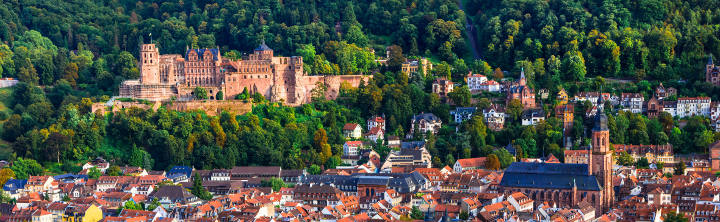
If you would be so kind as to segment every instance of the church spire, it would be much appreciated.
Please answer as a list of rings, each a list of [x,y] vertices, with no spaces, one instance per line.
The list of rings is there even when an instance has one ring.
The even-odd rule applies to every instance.
[[[709,55],[708,64],[706,65],[710,65],[708,66],[714,65],[712,54]]]

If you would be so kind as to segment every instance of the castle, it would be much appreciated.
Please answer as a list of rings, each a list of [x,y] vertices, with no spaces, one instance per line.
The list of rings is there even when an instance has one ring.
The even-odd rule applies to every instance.
[[[230,99],[246,90],[250,94],[260,93],[266,98],[274,102],[282,102],[287,105],[297,106],[311,101],[311,92],[320,81],[327,86],[326,97],[332,99],[337,97],[341,83],[346,82],[356,88],[362,80],[366,81],[372,77],[363,75],[309,76],[303,71],[303,58],[298,56],[286,57],[277,57],[273,55],[273,50],[263,43],[252,54],[245,56],[240,60],[233,60],[222,57],[219,48],[209,49],[187,49],[184,56],[177,54],[160,54],[158,47],[154,44],[141,44],[139,62],[140,78],[136,80],[127,80],[122,83],[119,90],[120,97],[158,101],[164,101],[175,99],[182,101],[187,101],[195,98],[194,92],[197,87],[204,88],[209,99]],[[224,98],[216,98],[221,91]]]

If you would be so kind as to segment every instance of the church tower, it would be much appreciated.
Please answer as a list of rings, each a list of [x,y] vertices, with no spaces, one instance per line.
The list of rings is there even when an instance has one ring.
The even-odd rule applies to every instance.
[[[614,201],[614,189],[612,179],[612,155],[610,149],[608,122],[608,118],[601,107],[596,114],[592,131],[591,153],[588,168],[597,179],[601,187],[600,200],[598,204],[602,213],[608,210]],[[602,95],[598,100],[599,104],[603,102]]]
[[[144,84],[159,84],[160,76],[160,66],[159,68],[160,60],[159,51],[155,44],[141,44],[140,57],[139,65],[140,69],[140,82]]]
[[[521,73],[519,81],[519,85],[524,86],[526,85],[526,80],[524,71],[524,67],[521,67]]]

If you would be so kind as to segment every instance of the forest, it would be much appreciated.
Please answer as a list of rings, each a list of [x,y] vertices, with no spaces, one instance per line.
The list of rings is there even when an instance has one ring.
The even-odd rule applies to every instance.
[[[435,135],[414,135],[414,139],[427,139],[434,166],[452,165],[456,159],[492,155],[497,156],[504,168],[514,157],[501,147],[512,145],[519,151],[519,157],[544,157],[551,153],[562,159],[562,122],[553,116],[537,126],[521,126],[519,119],[523,107],[516,101],[510,101],[507,109],[510,118],[503,131],[488,130],[481,116],[462,123],[454,123],[449,113],[452,107],[430,92],[434,78],[443,76],[461,84],[468,72],[485,74],[495,80],[517,78],[522,68],[532,88],[549,90],[552,96],[563,87],[571,94],[584,91],[639,92],[648,98],[659,83],[678,88],[680,96],[709,96],[720,100],[720,89],[703,82],[704,66],[710,54],[720,55],[720,1],[641,0],[637,1],[597,0],[572,1],[550,0],[464,0],[466,12],[451,0],[355,0],[341,1],[319,0],[259,0],[187,0],[154,1],[104,0],[47,1],[39,0],[0,0],[0,76],[18,78],[21,83],[10,89],[0,89],[0,118],[3,122],[1,136],[0,159],[17,160],[16,175],[41,174],[35,165],[42,164],[50,173],[77,172],[79,163],[102,156],[118,165],[130,165],[163,170],[175,165],[191,165],[199,169],[228,168],[237,165],[278,165],[287,168],[332,168],[340,164],[343,143],[342,126],[349,122],[363,124],[372,115],[386,115],[388,134],[403,137],[410,127],[410,116],[431,111],[443,120],[443,128]],[[286,107],[256,98],[252,112],[241,115],[231,113],[209,116],[201,112],[175,112],[162,108],[157,111],[134,109],[103,115],[90,112],[92,103],[106,101],[117,92],[117,87],[123,80],[138,78],[137,59],[138,44],[151,41],[159,45],[161,53],[182,53],[188,47],[220,48],[225,57],[238,59],[264,41],[280,55],[303,55],[307,75],[371,74],[374,78],[357,88],[344,86],[338,99],[332,102],[317,96],[312,103],[297,107]],[[611,143],[674,144],[678,153],[705,152],[708,143],[720,138],[705,118],[676,119],[666,116],[650,119],[642,115],[621,112],[616,115],[608,108]],[[473,97],[466,87],[459,87],[449,96],[454,105],[484,108],[503,99],[497,93]],[[587,144],[587,131],[593,122],[584,115],[589,104],[578,104],[572,133],[576,148]],[[407,58],[427,57],[437,65],[428,73],[401,73],[400,66]],[[471,19],[482,59],[473,59],[465,25],[466,17]],[[551,117],[555,97],[551,96],[539,102]],[[374,147],[383,157],[391,150],[381,142]],[[386,66],[374,61],[387,56]]]

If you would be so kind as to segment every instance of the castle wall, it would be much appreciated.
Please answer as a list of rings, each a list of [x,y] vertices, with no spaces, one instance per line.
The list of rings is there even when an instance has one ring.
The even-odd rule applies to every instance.
[[[234,113],[237,115],[241,115],[251,111],[252,109],[252,103],[247,103],[242,101],[234,100],[208,100],[204,101],[188,101],[174,102],[166,107],[170,110],[178,111],[182,112],[194,110],[202,110],[209,115],[214,116],[219,115],[223,110]]]

